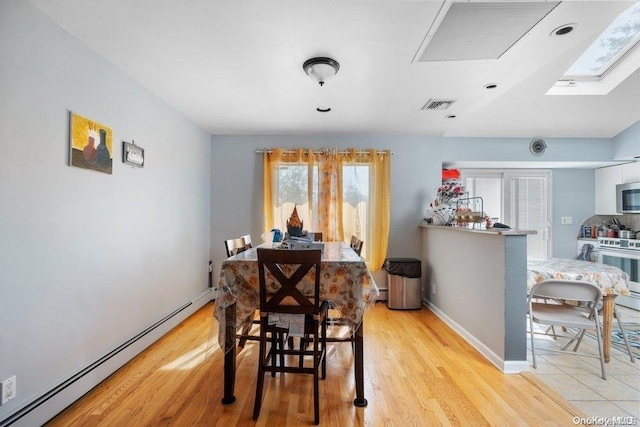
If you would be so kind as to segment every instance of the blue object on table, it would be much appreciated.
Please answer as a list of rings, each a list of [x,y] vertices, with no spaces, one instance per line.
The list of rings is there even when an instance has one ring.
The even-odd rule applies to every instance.
[[[271,231],[274,233],[273,242],[281,242],[283,238],[283,236],[281,230],[277,229],[272,229]]]

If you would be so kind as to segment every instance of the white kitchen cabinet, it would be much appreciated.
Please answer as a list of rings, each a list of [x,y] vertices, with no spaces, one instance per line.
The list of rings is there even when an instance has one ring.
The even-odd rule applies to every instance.
[[[623,177],[623,169],[621,165],[613,166],[595,169],[595,211],[596,215],[621,215],[616,212],[616,185],[622,183]]]
[[[627,163],[622,165],[622,179],[621,183],[640,182],[640,161],[635,161],[637,162]]]

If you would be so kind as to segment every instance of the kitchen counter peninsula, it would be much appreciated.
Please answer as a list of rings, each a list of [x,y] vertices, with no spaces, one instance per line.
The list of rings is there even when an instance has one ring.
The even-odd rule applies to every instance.
[[[527,235],[537,233],[530,230],[496,229],[485,230],[422,224],[422,260],[425,289],[429,308],[504,373],[515,373],[528,370],[529,366],[526,359],[527,265]]]

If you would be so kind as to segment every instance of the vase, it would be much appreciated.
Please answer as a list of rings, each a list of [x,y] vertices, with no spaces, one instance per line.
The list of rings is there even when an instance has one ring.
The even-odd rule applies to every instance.
[[[96,149],[97,163],[102,166],[109,166],[111,161],[110,155],[108,149],[106,145],[106,131],[100,128],[99,132],[100,138],[100,142]]]
[[[434,209],[431,216],[433,224],[446,226],[451,224],[454,219],[454,208],[448,205],[441,205]]]
[[[297,227],[287,226],[287,231],[289,235],[289,236],[296,237],[301,237],[302,235],[302,227]]]

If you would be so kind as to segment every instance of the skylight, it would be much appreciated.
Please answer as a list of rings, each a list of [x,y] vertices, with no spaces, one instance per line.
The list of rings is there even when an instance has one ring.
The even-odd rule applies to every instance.
[[[618,16],[612,23],[593,43],[569,69],[561,80],[578,80],[601,79],[607,71],[613,67],[618,61],[640,41],[640,3],[636,3]]]

